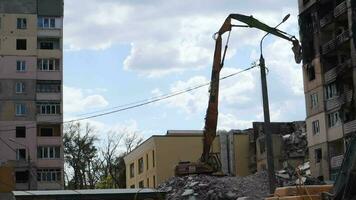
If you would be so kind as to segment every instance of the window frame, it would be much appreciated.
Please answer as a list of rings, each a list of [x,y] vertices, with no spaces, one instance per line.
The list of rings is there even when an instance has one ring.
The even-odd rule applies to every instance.
[[[138,159],[138,174],[142,174],[144,170],[144,162],[143,157],[142,157]]]
[[[37,149],[37,158],[43,160],[51,160],[60,159],[61,155],[61,150],[60,146],[38,146]]]
[[[320,132],[320,125],[319,120],[314,120],[316,121],[312,121],[312,123],[313,135],[319,134]]]
[[[15,106],[15,115],[18,116],[22,116],[26,115],[26,105],[23,103],[16,103]]]
[[[311,108],[314,108],[318,107],[318,93],[314,93],[310,95],[311,101]]]
[[[27,29],[27,19],[25,18],[17,18],[16,22],[18,23],[16,25],[17,29],[22,30]]]
[[[54,169],[50,168],[52,169],[37,169],[37,181],[40,182],[58,182],[62,180],[62,169]]]
[[[27,39],[16,39],[16,50],[27,50]],[[21,43],[24,42],[24,44]],[[25,46],[22,46],[23,45]]]
[[[27,70],[26,61],[22,60],[17,60],[16,63],[16,72],[26,72]]]
[[[15,90],[16,94],[21,94],[25,93],[25,83],[23,82],[16,82],[15,85]]]
[[[130,174],[130,178],[134,178],[135,176],[135,169],[134,171],[135,167],[135,164],[133,163],[131,163],[129,167],[130,167],[130,171],[129,169]]]

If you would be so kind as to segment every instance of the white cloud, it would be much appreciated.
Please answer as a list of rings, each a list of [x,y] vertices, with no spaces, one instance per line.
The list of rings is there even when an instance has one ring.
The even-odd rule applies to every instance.
[[[102,95],[98,94],[87,94],[84,89],[73,87],[67,86],[63,86],[63,96],[64,112],[66,115],[70,115],[74,113],[79,112],[87,111],[93,109],[97,109],[106,107],[109,103],[108,102]]]
[[[148,76],[159,76],[187,70],[198,69],[211,65],[214,46],[213,33],[217,31],[229,13],[236,12],[254,15],[269,24],[277,24],[294,4],[281,0],[272,0],[268,1],[257,0],[249,2],[237,3],[231,0],[219,1],[208,0],[204,1],[199,0],[187,3],[183,1],[175,0],[168,1],[156,0],[147,2],[143,1],[138,2],[123,0],[119,1],[107,0],[80,0],[72,1],[66,0],[65,5],[65,27],[64,31],[65,43],[65,48],[69,50],[92,49],[100,50],[119,44],[131,44],[131,49],[123,64],[125,70],[132,70]],[[227,59],[233,56],[235,52],[234,48],[242,48],[246,45],[256,45],[263,34],[257,30],[243,29],[237,29],[232,32],[231,43],[231,49],[228,53]],[[282,11],[276,13],[276,8]]]
[[[235,115],[229,113],[227,114],[221,113],[219,114],[218,123],[218,129],[221,130],[241,129],[245,129],[253,127],[252,126],[252,120],[242,120],[235,116]]]

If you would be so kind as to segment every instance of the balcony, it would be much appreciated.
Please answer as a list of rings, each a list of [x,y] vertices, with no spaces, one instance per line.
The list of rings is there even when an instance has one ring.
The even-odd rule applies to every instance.
[[[346,12],[347,8],[347,6],[346,1],[345,1],[341,3],[334,8],[334,13],[333,13],[335,18],[336,18]]]
[[[340,45],[346,41],[350,39],[350,32],[349,30],[345,30],[335,38],[329,41],[322,45],[321,50],[322,48],[322,54],[326,54],[334,50],[339,45]]]
[[[335,169],[340,167],[342,164],[342,162],[344,157],[343,155],[339,155],[337,156],[331,157],[330,161],[330,165],[331,169]]]
[[[335,80],[336,78],[339,74],[344,72],[347,68],[351,68],[351,59],[350,59],[346,61],[345,62],[338,65],[327,71],[324,75],[325,83],[327,84]]]
[[[352,120],[354,121],[351,121],[344,123],[344,133],[347,134],[354,132],[356,132],[356,120]]]
[[[332,110],[332,109],[340,107],[343,104],[352,100],[352,90],[347,90],[338,97],[327,100],[326,101],[326,110]]]
[[[322,28],[324,27],[333,21],[333,16],[330,12],[330,14],[328,14],[322,18],[321,17],[320,23],[320,27]]]

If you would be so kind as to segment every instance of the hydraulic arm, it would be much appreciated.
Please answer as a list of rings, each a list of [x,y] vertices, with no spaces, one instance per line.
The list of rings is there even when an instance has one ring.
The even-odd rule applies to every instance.
[[[213,64],[211,77],[209,101],[205,119],[204,133],[203,146],[203,154],[202,152],[201,160],[203,163],[209,161],[209,155],[212,143],[216,135],[218,115],[218,106],[219,86],[220,72],[223,67],[226,53],[228,46],[228,42],[230,34],[232,27],[246,27],[255,28],[259,29],[276,36],[289,41],[293,43],[293,50],[295,55],[295,59],[297,63],[301,63],[301,49],[299,45],[299,41],[295,37],[275,28],[273,28],[259,21],[251,16],[247,16],[239,14],[230,14],[226,19],[220,29],[215,35],[215,47]],[[229,32],[229,35],[222,56],[222,35],[227,32]],[[231,25],[231,18],[244,23],[245,25]]]

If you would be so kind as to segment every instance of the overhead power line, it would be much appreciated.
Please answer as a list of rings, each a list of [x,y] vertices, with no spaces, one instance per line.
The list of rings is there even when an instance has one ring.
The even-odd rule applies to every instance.
[[[193,91],[206,86],[210,85],[211,81],[205,83],[176,92],[166,94],[157,96],[155,97],[142,100],[126,104],[118,106],[112,108],[108,111],[104,112],[100,111],[95,111],[91,113],[90,114],[95,113],[99,113],[98,114],[82,117],[74,119],[61,122],[58,123],[62,124],[71,123],[85,120],[95,118],[112,114],[124,111],[129,110],[147,105],[164,100],[180,95],[186,93]],[[229,75],[221,77],[219,80],[223,80],[237,75],[250,70],[256,67],[256,65],[252,66],[237,72],[229,74]],[[0,129],[0,133],[17,130],[15,129]],[[28,127],[25,128],[28,129],[36,128],[36,126]],[[23,126],[28,124],[17,124],[17,126]],[[50,121],[45,121],[48,122],[56,122],[54,121],[48,120]],[[87,112],[87,114],[82,114],[81,116],[89,114]],[[33,122],[31,123],[27,123],[29,124],[33,124]],[[104,109],[107,110],[109,109]],[[97,112],[102,112],[100,113]]]

